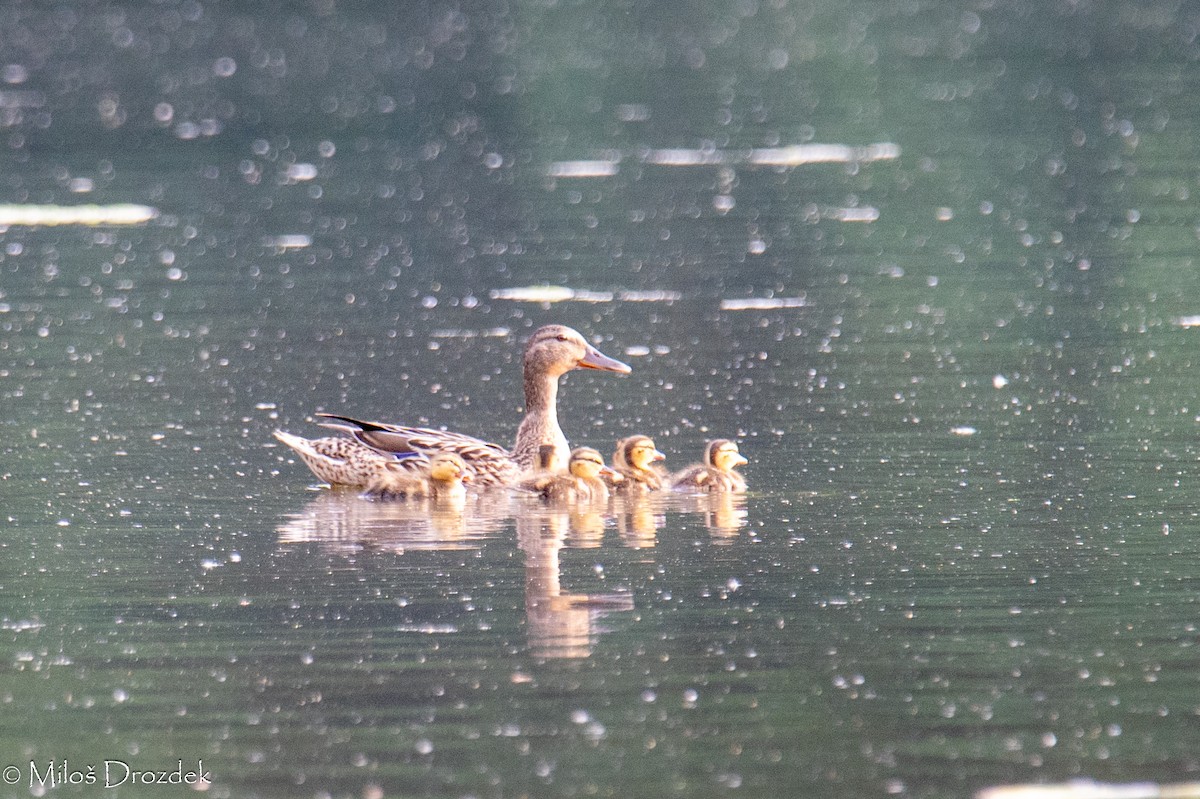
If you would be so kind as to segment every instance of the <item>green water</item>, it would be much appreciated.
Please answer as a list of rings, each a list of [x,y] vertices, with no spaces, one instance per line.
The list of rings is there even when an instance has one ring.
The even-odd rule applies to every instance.
[[[1197,172],[1196,12],[1180,3],[742,2],[732,3],[425,3],[393,9],[332,1],[240,12],[216,3],[0,4],[0,203],[143,203],[160,214],[145,226],[10,226],[0,234],[0,772],[0,795],[169,796],[188,786],[31,784],[32,772],[120,778],[122,770],[206,770],[218,797],[811,796],[968,797],[984,786],[1018,782],[1192,780],[1200,767],[1196,476]],[[563,381],[560,416],[571,441],[610,452],[617,437],[646,432],[679,468],[717,435],[740,441],[752,493],[726,502],[673,497],[574,513],[511,497],[482,497],[459,514],[321,490],[270,433],[317,434],[309,415],[319,410],[457,429],[509,444],[521,414],[519,355],[527,333],[547,321],[570,324],[634,369],[629,377],[575,372]],[[575,301],[524,301],[504,292],[548,283],[576,290]]]

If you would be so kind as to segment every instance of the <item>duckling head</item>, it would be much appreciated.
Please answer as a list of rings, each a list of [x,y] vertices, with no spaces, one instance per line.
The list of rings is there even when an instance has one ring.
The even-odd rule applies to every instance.
[[[524,358],[524,370],[527,378],[534,375],[546,375],[557,377],[574,369],[593,369],[624,374],[631,373],[631,368],[626,364],[603,354],[589,343],[578,331],[563,325],[548,325],[537,329],[527,343]]]
[[[737,444],[733,441],[722,439],[718,439],[709,442],[706,448],[706,460],[708,464],[723,472],[729,472],[738,466],[747,464],[748,460],[740,454]]]
[[[633,469],[642,470],[648,469],[651,463],[665,460],[665,455],[657,449],[653,440],[647,436],[637,435],[623,440],[618,446],[617,457],[618,463],[622,462]]]
[[[456,454],[448,452],[439,452],[431,456],[429,470],[430,478],[438,482],[449,483],[460,481],[465,483],[471,481],[471,473],[462,458]]]
[[[600,474],[612,473],[611,469],[605,464],[602,457],[598,451],[589,447],[580,447],[571,452],[569,463],[569,471],[573,476],[586,479],[596,479]]]

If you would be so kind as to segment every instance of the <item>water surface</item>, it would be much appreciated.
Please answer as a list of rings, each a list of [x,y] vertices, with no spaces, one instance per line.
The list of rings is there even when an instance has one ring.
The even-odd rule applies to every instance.
[[[109,759],[147,770],[204,762],[213,796],[725,796],[966,797],[986,785],[1074,780],[1186,782],[1197,771],[1195,482],[1196,180],[1195,13],[1180,4],[866,3],[487,3],[391,10],[331,1],[259,12],[174,2],[97,8],[0,5],[0,201],[7,206],[150,207],[151,220],[9,218],[0,239],[0,520],[0,759],[18,769],[2,796],[95,791],[30,783],[30,761],[82,772]],[[569,323],[634,370],[629,377],[574,372],[563,381],[561,419],[573,443],[610,452],[617,437],[644,431],[681,468],[714,436],[739,440],[752,490],[745,499],[669,497],[574,511],[507,496],[474,501],[460,514],[321,489],[270,432],[316,433],[316,410],[452,428],[510,444],[521,412],[519,357],[525,336],[543,322]],[[121,784],[113,796],[164,790]]]

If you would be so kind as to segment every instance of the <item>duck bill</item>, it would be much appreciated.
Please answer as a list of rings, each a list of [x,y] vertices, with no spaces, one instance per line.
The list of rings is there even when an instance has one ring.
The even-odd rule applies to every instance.
[[[666,457],[662,452],[655,449],[652,455],[650,460],[653,462],[664,461]]]
[[[621,478],[618,472],[617,472],[608,465],[603,465],[599,471],[599,475],[606,477],[615,482],[619,481]]]
[[[592,369],[613,372],[621,374],[627,374],[631,372],[631,367],[624,363],[605,355],[589,345],[586,353],[577,363],[578,368]]]
[[[735,454],[731,460],[734,467],[748,464],[748,459],[743,456],[739,454]]]

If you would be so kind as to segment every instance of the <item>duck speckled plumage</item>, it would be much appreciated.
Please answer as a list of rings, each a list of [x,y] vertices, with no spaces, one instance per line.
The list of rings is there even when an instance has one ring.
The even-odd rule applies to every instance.
[[[407,464],[393,456],[386,456],[352,439],[341,437],[330,437],[307,439],[278,430],[273,433],[275,438],[293,450],[319,480],[334,485],[363,487],[381,475],[394,469],[405,469]]]
[[[704,453],[703,462],[692,465],[680,471],[671,478],[671,487],[681,490],[716,493],[721,492],[744,493],[748,487],[744,477],[735,471],[736,467],[746,464],[748,460],[741,455],[735,442],[724,439],[715,439],[707,443]]]
[[[566,473],[555,472],[553,461],[543,461],[547,468],[520,481],[515,487],[538,495],[547,500],[594,502],[606,502],[610,493],[601,475],[610,474],[612,470],[604,463],[603,458],[597,450],[589,447],[579,447],[571,452]]]
[[[365,487],[364,495],[372,498],[388,499],[430,497],[435,500],[462,500],[467,495],[464,483],[472,480],[470,469],[458,454],[447,452],[438,452],[429,457],[428,466],[420,470],[411,470],[394,468],[382,471]]]
[[[536,330],[526,346],[523,361],[526,414],[518,429],[512,452],[496,444],[454,432],[363,421],[336,414],[318,413],[320,417],[337,420],[324,425],[351,434],[357,441],[385,455],[448,451],[459,455],[474,472],[476,483],[481,486],[513,484],[523,472],[534,469],[540,446],[552,446],[560,462],[567,462],[570,448],[558,422],[557,411],[558,380],[561,376],[574,369],[592,369],[623,374],[631,372],[630,367],[601,353],[572,328],[560,325],[547,325]]]
[[[613,468],[624,479],[615,485],[615,490],[620,493],[637,495],[660,490],[664,487],[665,475],[656,464],[664,460],[665,456],[657,449],[653,440],[646,435],[633,435],[618,441],[613,458]]]

